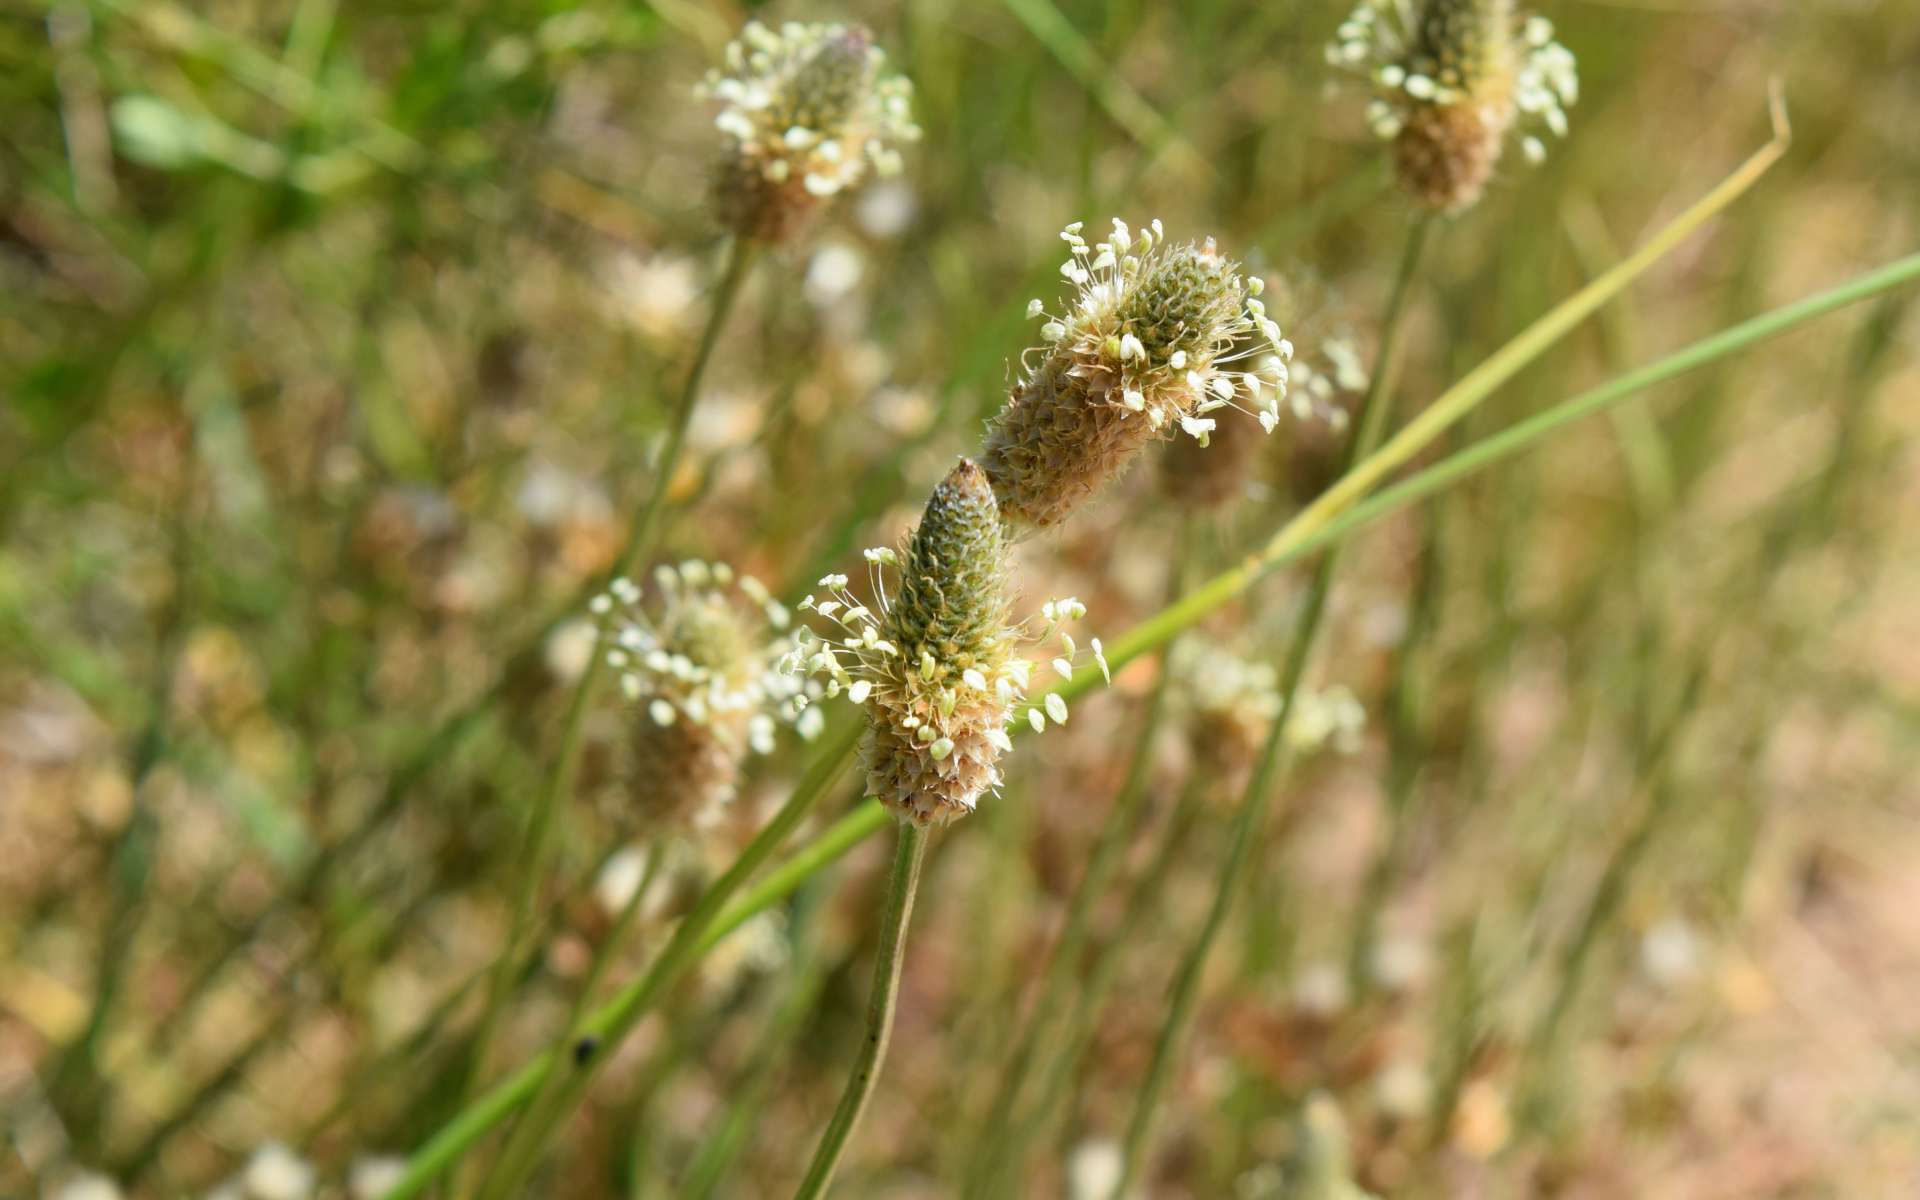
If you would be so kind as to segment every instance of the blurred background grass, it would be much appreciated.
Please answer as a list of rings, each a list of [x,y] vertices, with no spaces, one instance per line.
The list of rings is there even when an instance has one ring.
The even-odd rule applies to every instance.
[[[580,630],[559,621],[615,556],[704,313],[720,241],[705,203],[712,114],[688,92],[753,5],[156,3],[103,0],[0,11],[0,1000],[1,1194],[105,1169],[138,1195],[200,1194],[273,1140],[298,1148],[332,1187],[365,1155],[406,1151],[452,1111],[477,1004],[458,986],[489,961],[507,925],[517,835],[548,761]],[[1337,591],[1315,685],[1352,687],[1371,718],[1362,746],[1295,775],[1207,988],[1148,1181],[1151,1196],[1274,1195],[1304,1096],[1326,1089],[1347,1112],[1362,1183],[1395,1195],[1907,1196],[1920,1186],[1920,795],[1912,781],[1920,734],[1920,404],[1911,293],[1902,292],[1693,376],[1363,536]],[[914,86],[923,139],[901,179],[871,185],[748,283],[673,485],[669,552],[730,561],[793,595],[862,546],[890,541],[1003,396],[1030,297],[1054,298],[1062,224],[1160,216],[1176,238],[1210,233],[1292,297],[1303,356],[1334,335],[1368,346],[1406,216],[1349,90],[1333,88],[1320,51],[1344,5],[919,0],[905,5],[772,5],[764,16],[864,19]],[[1907,252],[1920,240],[1920,13],[1902,1],[1546,5],[1584,76],[1572,135],[1539,171],[1507,165],[1485,203],[1440,231],[1415,303],[1403,395],[1416,406],[1699,194],[1764,138],[1766,81],[1783,80],[1797,142],[1760,188],[1472,418],[1472,437],[1688,340]],[[880,864],[872,847],[722,948],[610,1069],[547,1188],[556,1195],[777,1195],[801,1166],[858,1031]],[[1120,785],[1151,663],[1014,758],[1007,793],[955,830],[930,866],[890,1070],[842,1179],[842,1195],[947,1195],[1090,842]],[[1221,823],[1202,819],[1139,919],[1118,929],[1120,976],[1060,1118],[1032,1142],[1017,1195],[1079,1195],[1123,1123],[1159,1023],[1166,977],[1207,896]],[[513,1062],[544,1043],[608,918],[589,882],[634,827],[619,751],[624,712],[595,713],[581,801],[567,810],[545,953],[517,994],[506,1034]],[[1159,605],[1179,526],[1145,470],[1075,526],[1022,547],[1023,592],[1085,598],[1093,630],[1119,630]],[[1222,566],[1310,491],[1331,437],[1303,424],[1277,433],[1256,493],[1191,534],[1199,565]],[[783,743],[712,837],[683,847],[635,963],[702,876],[726,864],[804,758]],[[1196,637],[1247,658],[1272,655],[1304,581],[1279,577]],[[1170,721],[1149,778],[1158,814],[1205,768]],[[1368,877],[1389,845],[1380,942],[1348,971]],[[500,699],[437,740],[448,716]]]

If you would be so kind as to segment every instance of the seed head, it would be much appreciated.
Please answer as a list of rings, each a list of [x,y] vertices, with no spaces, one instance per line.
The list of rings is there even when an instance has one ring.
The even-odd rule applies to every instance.
[[[1275,669],[1270,664],[1246,661],[1213,646],[1186,650],[1176,659],[1177,679],[1186,701],[1188,730],[1195,758],[1223,781],[1233,785],[1244,778],[1257,759],[1272,721],[1278,716],[1282,705]]]
[[[879,548],[866,551],[878,613],[854,598],[843,574],[822,578],[828,599],[807,598],[800,606],[837,624],[838,638],[805,640],[790,658],[790,666],[829,678],[828,695],[842,691],[867,710],[870,724],[862,754],[869,792],[899,816],[920,825],[943,825],[974,809],[980,797],[1000,784],[999,757],[1012,747],[1007,727],[1029,684],[1032,664],[1017,654],[1023,645],[1058,635],[1065,651],[1054,659],[1054,670],[1071,677],[1074,643],[1057,625],[1085,614],[1077,600],[1050,601],[1042,610],[1043,629],[1011,623],[1006,539],[994,495],[982,468],[963,458],[933,491],[918,526],[898,550]],[[1052,694],[1043,708],[1056,722],[1068,719],[1064,701]],[[1026,717],[1037,730],[1048,718],[1036,707]],[[1106,669],[1096,638],[1093,653]]]
[[[1326,51],[1330,64],[1366,76],[1374,91],[1367,115],[1375,135],[1392,143],[1396,171],[1404,188],[1422,205],[1440,211],[1459,211],[1475,204],[1497,166],[1506,136],[1518,125],[1542,124],[1557,137],[1567,133],[1566,111],[1579,97],[1574,55],[1554,39],[1552,24],[1542,17],[1519,18],[1513,0],[1360,0]],[[1544,158],[1545,144],[1535,133],[1523,129],[1522,148],[1530,162]]]
[[[870,167],[881,175],[896,173],[902,164],[896,144],[916,140],[921,132],[911,119],[911,85],[903,77],[882,75],[886,57],[863,27],[841,25],[786,23],[776,31],[752,21],[725,51],[725,69],[710,72],[699,93],[724,105],[715,123],[728,142],[714,184],[716,206],[723,224],[742,237],[774,244],[786,240],[829,198],[858,184]]]
[[[1251,770],[1283,705],[1277,673],[1270,664],[1246,661],[1217,648],[1205,647],[1183,653],[1176,661],[1177,678],[1184,693],[1194,754],[1223,780],[1237,783]],[[1318,693],[1302,689],[1295,694],[1299,708],[1287,727],[1287,742],[1292,750],[1303,757],[1330,748],[1346,754],[1357,750],[1366,714],[1349,689],[1336,685]]]
[[[753,576],[737,575],[728,565],[695,561],[655,569],[656,594],[650,602],[632,581],[617,578],[589,607],[604,623],[607,664],[618,672],[624,695],[637,707],[632,742],[636,794],[648,822],[681,827],[702,823],[733,797],[742,763],[750,753],[772,750],[777,715],[792,717],[804,737],[816,735],[823,718],[791,701],[804,695],[804,685],[776,667],[792,648],[788,613]]]
[[[1277,421],[1292,350],[1258,298],[1262,281],[1242,278],[1237,266],[1219,254],[1213,242],[1168,247],[1158,220],[1137,234],[1116,218],[1110,239],[1090,247],[1074,223],[1063,234],[1071,254],[1060,270],[1078,292],[1066,316],[1049,316],[1038,299],[1029,304],[1029,316],[1044,318],[1043,345],[1022,357],[1023,372],[1006,405],[989,424],[982,461],[1008,526],[1023,531],[1055,525],[1125,467],[1147,443],[1184,431],[1204,446],[1218,423],[1209,413],[1242,405],[1270,431]],[[1234,367],[1253,358],[1255,369]]]

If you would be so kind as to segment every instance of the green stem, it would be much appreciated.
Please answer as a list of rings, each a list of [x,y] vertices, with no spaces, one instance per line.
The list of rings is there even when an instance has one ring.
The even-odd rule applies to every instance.
[[[1008,1138],[992,1167],[996,1180],[1017,1169],[1027,1146],[1044,1132],[1061,1101],[1068,1095],[1068,1085],[1095,1032],[1096,1021],[1122,961],[1123,941],[1136,943],[1153,921],[1157,905],[1163,900],[1165,880],[1196,825],[1206,788],[1203,777],[1195,774],[1182,789],[1150,862],[1131,887],[1120,919],[1094,948],[1080,987],[1069,1012],[1034,1101],[1010,1127]]]
[[[1700,652],[1674,711],[1641,749],[1637,773],[1642,780],[1646,798],[1629,831],[1609,857],[1555,973],[1555,989],[1545,1013],[1536,1026],[1528,1048],[1521,1114],[1526,1125],[1537,1129],[1551,1120],[1563,1029],[1581,990],[1601,935],[1613,925],[1635,873],[1662,829],[1680,791],[1669,775],[1673,751],[1690,718],[1694,716],[1711,655],[1711,647]]]
[[[883,911],[865,1034],[848,1083],[815,1151],[810,1167],[795,1193],[795,1200],[814,1200],[826,1194],[849,1140],[875,1088],[889,1043],[911,916],[930,834],[911,821],[899,821],[896,851]]]
[[[699,952],[705,952],[751,918],[788,895],[804,882],[885,826],[890,817],[886,809],[875,801],[868,800],[859,804],[767,876],[713,922],[700,944]]]
[[[627,986],[583,1024],[584,1032],[599,1044],[594,1052],[574,1065],[547,1121],[538,1126],[526,1121],[516,1128],[505,1153],[519,1153],[513,1142],[544,1144],[552,1131],[582,1097],[600,1067],[670,985],[682,977],[704,950],[706,936],[731,897],[795,830],[847,765],[863,727],[851,721],[822,748],[785,804],[747,846],[730,869],[714,882],[679,924],[672,939],[639,980]],[[460,1160],[470,1146],[531,1099],[560,1060],[545,1052],[466,1106],[410,1158],[405,1173],[382,1200],[404,1200],[418,1194]]]
[[[664,860],[668,840],[657,835],[651,842],[640,878],[632,894],[623,905],[612,927],[599,947],[577,992],[560,1036],[549,1051],[549,1058],[560,1058],[583,1043],[584,1021],[592,997],[611,962],[616,958],[625,941]],[[538,1122],[547,1118],[556,1091],[557,1075],[549,1074],[527,1108],[522,1120]],[[488,1200],[498,1194],[493,1187],[495,1179],[517,1175],[515,1165],[502,1161],[488,1175],[480,1193],[482,1200]]]
[[[1220,871],[1213,901],[1199,931],[1180,964],[1146,1078],[1138,1094],[1122,1147],[1122,1170],[1111,1196],[1126,1197],[1136,1182],[1161,1097],[1191,1018],[1205,964],[1245,873],[1253,845],[1264,826],[1269,794],[1291,760],[1286,734],[1295,712],[1300,687],[1337,566],[1338,547],[1331,547],[1320,562],[1286,657],[1281,681],[1282,710],[1273,723],[1258,764],[1239,805],[1229,837],[1227,858]],[[1431,219],[1422,217],[1411,226],[1381,324],[1381,343],[1376,368],[1361,407],[1357,428],[1346,452],[1347,476],[1354,474],[1353,465],[1365,461],[1377,445],[1391,406],[1407,299],[1426,243]]]
[[[786,981],[772,1017],[760,1035],[740,1077],[725,1090],[730,1100],[725,1115],[714,1125],[712,1134],[691,1158],[677,1190],[681,1200],[707,1200],[717,1192],[757,1126],[776,1079],[777,1071],[819,999],[827,974],[817,947],[818,911],[830,891],[831,879],[824,877],[797,897],[789,924],[792,952]]]
[[[1004,1064],[997,1089],[987,1109],[983,1128],[967,1161],[973,1165],[966,1196],[981,1196],[981,1187],[991,1185],[1018,1101],[1042,1035],[1061,1015],[1060,995],[1083,952],[1095,903],[1104,895],[1121,853],[1140,828],[1151,794],[1146,785],[1151,765],[1154,738],[1164,712],[1168,687],[1170,642],[1162,647],[1159,670],[1147,700],[1124,781],[1108,816],[1097,836],[1085,871],[1071,898],[1061,931],[1022,1030]],[[1180,522],[1173,566],[1168,579],[1169,599],[1177,599],[1184,584],[1184,564],[1193,541],[1193,521]]]
[[[465,1092],[468,1096],[486,1071],[491,1042],[520,959],[552,853],[557,810],[572,791],[584,735],[586,713],[590,712],[605,666],[603,628],[570,699],[554,769],[529,816],[513,916],[506,941],[489,982],[487,1000],[475,1038]],[[613,577],[626,577],[651,553],[659,516],[681,453],[708,363],[756,251],[752,243],[737,239],[731,244],[726,267],[716,290],[692,366],[676,404],[668,437],[654,470],[654,477],[645,506],[613,568]]]
[[[1435,623],[1439,592],[1440,530],[1437,509],[1428,511],[1406,632],[1395,652],[1391,683],[1383,705],[1387,729],[1388,755],[1385,784],[1387,832],[1379,850],[1369,868],[1362,887],[1349,948],[1348,977],[1350,993],[1358,998],[1368,993],[1381,916],[1395,879],[1401,871],[1410,834],[1412,798],[1425,756],[1419,684],[1415,677],[1416,651]]]

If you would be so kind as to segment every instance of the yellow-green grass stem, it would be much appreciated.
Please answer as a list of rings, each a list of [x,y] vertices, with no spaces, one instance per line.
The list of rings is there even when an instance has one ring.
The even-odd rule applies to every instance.
[[[1109,117],[1151,154],[1162,155],[1179,168],[1208,180],[1218,176],[1215,167],[1186,141],[1172,123],[1120,77],[1052,0],[1002,0],[1003,4],[1092,96]]]
[[[999,1161],[992,1166],[998,1179],[1018,1171],[1028,1146],[1049,1128],[1054,1112],[1070,1094],[1069,1085],[1096,1032],[1097,1021],[1128,946],[1141,943],[1136,933],[1147,928],[1161,911],[1166,881],[1200,819],[1209,779],[1197,773],[1188,779],[1163,827],[1148,865],[1140,872],[1129,890],[1121,917],[1091,950],[1082,982],[1069,1008],[1060,1036],[1052,1041],[1050,1060],[1040,1079],[1035,1097],[1012,1124]]]
[[[630,983],[582,1024],[583,1035],[597,1046],[582,1062],[544,1052],[466,1106],[409,1159],[406,1170],[382,1200],[403,1200],[421,1194],[433,1181],[460,1161],[470,1146],[526,1104],[539,1091],[547,1075],[563,1060],[573,1066],[547,1125],[555,1125],[569,1113],[603,1063],[671,985],[695,963],[708,944],[705,935],[723,913],[729,900],[805,819],[848,764],[861,731],[859,723],[849,722],[822,746],[784,805],[744,850],[732,866],[710,886],[676,928],[674,936],[638,980]],[[547,1132],[525,1122],[513,1135],[545,1142]]]
[[[621,906],[613,924],[596,952],[578,989],[559,1037],[550,1051],[550,1057],[563,1056],[579,1044],[585,1034],[584,1023],[592,998],[607,970],[624,945],[664,862],[667,843],[666,837],[656,836],[651,840],[643,867],[632,893]],[[523,1120],[539,1122],[550,1109],[560,1076],[549,1073],[526,1110]],[[489,1175],[480,1192],[482,1199],[494,1195],[493,1180],[515,1173],[515,1165],[502,1161]]]

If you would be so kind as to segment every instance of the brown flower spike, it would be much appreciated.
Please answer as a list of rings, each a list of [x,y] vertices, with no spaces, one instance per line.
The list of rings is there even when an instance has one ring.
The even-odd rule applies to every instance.
[[[901,167],[896,143],[913,141],[920,135],[911,118],[911,86],[904,78],[883,75],[885,56],[865,29],[855,26],[786,23],[777,32],[754,21],[726,50],[726,70],[709,73],[700,93],[725,104],[715,123],[729,143],[714,180],[714,200],[722,224],[743,238],[768,243],[785,242],[827,199],[860,183],[869,167],[881,174],[894,174]]]
[[[1258,299],[1260,280],[1247,278],[1209,242],[1169,247],[1157,220],[1136,235],[1118,219],[1108,240],[1089,247],[1074,223],[1062,235],[1072,251],[1061,272],[1078,290],[1071,313],[1045,320],[1037,362],[1018,381],[1005,407],[990,421],[981,460],[1008,526],[1018,534],[1056,525],[1125,468],[1144,446],[1183,430],[1204,445],[1217,422],[1206,413],[1244,401],[1269,431],[1277,421],[1292,351]],[[1233,369],[1233,364],[1257,354],[1256,370]],[[1029,315],[1047,316],[1040,301],[1034,300]]]
[[[1578,100],[1577,74],[1573,54],[1553,39],[1553,25],[1542,17],[1520,18],[1511,0],[1362,0],[1340,28],[1327,53],[1332,65],[1365,73],[1376,91],[1367,115],[1376,135],[1391,142],[1396,172],[1404,189],[1421,205],[1442,212],[1461,211],[1477,202],[1499,163],[1506,136],[1522,121],[1539,121],[1558,137],[1567,133],[1566,108]],[[1545,157],[1544,142],[1529,133],[1521,143],[1530,162]]]
[[[650,604],[632,581],[618,578],[589,606],[594,614],[609,623],[607,661],[617,673],[625,696],[640,707],[631,738],[634,787],[642,821],[654,827],[688,828],[711,818],[733,796],[743,762],[750,752],[766,752],[772,747],[776,715],[803,713],[792,701],[805,692],[797,680],[776,668],[791,649],[792,639],[781,633],[790,617],[753,577],[736,575],[727,564],[694,561],[655,569],[656,595]],[[817,733],[821,718],[814,712],[798,723],[804,737]]]
[[[838,623],[844,637],[802,645],[792,663],[832,679],[829,695],[842,689],[868,712],[870,724],[862,755],[869,793],[902,818],[923,826],[945,824],[973,810],[981,796],[999,786],[999,757],[1012,747],[1006,727],[1029,684],[1031,664],[1016,655],[1023,643],[1054,635],[1059,621],[1079,617],[1085,609],[1072,599],[1050,602],[1041,610],[1046,626],[1037,636],[1010,621],[1007,550],[998,505],[983,469],[962,458],[935,488],[916,527],[899,550],[867,550],[880,610],[875,612],[852,597],[843,574],[823,578],[829,599],[807,598],[800,606]],[[1065,652],[1053,660],[1056,671],[1071,676],[1074,647],[1069,635],[1058,633]],[[1056,722],[1068,719],[1064,700],[1049,694],[1044,709]],[[1048,719],[1032,708],[1027,719],[1039,730]],[[897,569],[899,579],[890,589],[882,572]],[[1096,639],[1093,653],[1106,669]]]

